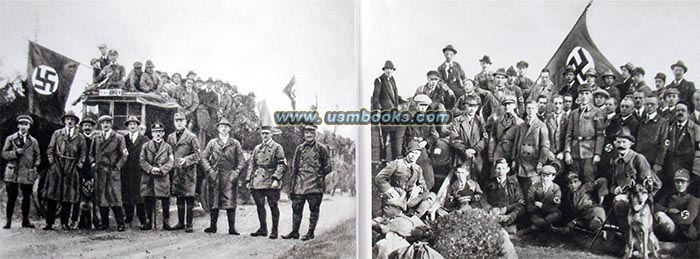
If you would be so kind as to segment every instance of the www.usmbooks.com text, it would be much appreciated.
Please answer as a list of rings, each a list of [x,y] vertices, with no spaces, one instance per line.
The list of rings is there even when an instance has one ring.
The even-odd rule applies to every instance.
[[[317,125],[323,123],[329,125],[442,125],[449,124],[452,120],[452,114],[448,111],[432,111],[418,112],[391,110],[393,111],[383,111],[377,110],[371,111],[364,109],[357,111],[328,111],[322,116],[316,111],[278,111],[274,113],[274,118],[277,125],[287,125],[285,126],[316,124]]]

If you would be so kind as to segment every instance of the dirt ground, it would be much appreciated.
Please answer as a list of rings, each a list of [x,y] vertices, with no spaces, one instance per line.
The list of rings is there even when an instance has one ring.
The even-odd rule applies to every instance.
[[[195,218],[194,233],[186,233],[182,231],[164,231],[160,229],[161,218],[158,218],[159,229],[154,231],[141,231],[135,223],[124,232],[116,232],[116,225],[112,224],[110,231],[87,231],[83,230],[67,231],[45,231],[41,229],[45,224],[40,220],[33,221],[37,228],[33,229],[20,228],[20,220],[14,219],[12,230],[0,229],[0,258],[224,258],[275,258],[285,254],[296,245],[301,244],[301,240],[270,239],[250,236],[258,227],[255,205],[242,205],[237,208],[236,228],[241,236],[229,236],[225,212],[221,212],[218,223],[218,233],[214,234],[203,233],[203,229],[209,226],[209,215]],[[355,198],[345,194],[333,196],[325,195],[321,208],[321,214],[316,233],[317,237],[355,216]],[[280,205],[280,234],[287,234],[291,229],[291,204],[284,193]],[[308,205],[305,210],[300,233],[305,234],[308,227]],[[170,222],[173,226],[177,220],[177,213],[172,213]],[[15,214],[20,213],[18,208]],[[268,209],[268,222],[270,217]]]

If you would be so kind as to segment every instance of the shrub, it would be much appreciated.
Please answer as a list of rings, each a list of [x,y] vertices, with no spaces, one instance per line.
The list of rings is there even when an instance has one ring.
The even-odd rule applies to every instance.
[[[501,227],[491,215],[479,209],[468,209],[470,210],[458,211],[451,213],[447,216],[439,218],[433,226],[434,236],[433,247],[446,258],[495,258],[502,257],[505,253],[502,245],[504,240],[500,233]]]

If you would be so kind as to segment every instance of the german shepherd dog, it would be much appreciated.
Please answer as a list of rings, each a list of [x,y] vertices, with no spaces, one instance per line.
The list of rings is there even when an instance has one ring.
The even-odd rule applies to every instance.
[[[637,257],[647,259],[650,255],[655,258],[658,257],[659,241],[653,232],[652,201],[649,189],[641,184],[631,184],[627,189],[629,204],[628,222],[629,224],[629,238],[625,250],[625,254],[623,258],[628,258]]]
[[[93,201],[93,190],[94,180],[83,180],[82,184],[80,200],[80,218],[78,226],[79,229],[90,229],[93,223],[93,219],[92,215],[95,208]]]

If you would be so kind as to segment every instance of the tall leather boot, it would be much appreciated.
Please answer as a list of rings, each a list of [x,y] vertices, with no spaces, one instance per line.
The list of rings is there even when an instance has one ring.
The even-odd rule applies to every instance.
[[[29,219],[30,205],[30,197],[24,197],[21,204],[22,216],[23,220],[22,221],[22,227],[27,228],[34,228],[35,226],[31,223]]]
[[[185,204],[183,203],[181,204],[179,200],[177,204],[178,219],[178,223],[173,227],[172,226],[172,230],[181,230],[185,229],[185,224],[184,226],[185,218]]]
[[[206,228],[204,231],[204,232],[209,233],[216,233],[217,231],[217,222],[219,214],[219,210],[217,209],[211,209],[210,212],[210,227]]]
[[[313,210],[310,214],[309,223],[309,228],[307,234],[300,238],[304,241],[309,240],[315,238],[314,232],[319,218],[319,212],[313,212]]]
[[[250,234],[250,235],[255,237],[260,236],[267,236],[266,214],[266,211],[264,207],[265,206],[257,206],[257,212],[259,223],[259,229],[255,232]]]
[[[228,231],[230,235],[240,235],[235,229],[235,209],[227,209],[227,214],[229,229]]]
[[[298,239],[300,235],[299,234],[299,228],[301,223],[302,217],[302,215],[301,214],[293,213],[293,223],[292,230],[289,234],[285,235],[282,236],[283,239]]]
[[[270,204],[271,212],[272,227],[271,232],[269,238],[272,239],[276,239],[278,235],[279,215],[279,209],[276,203],[274,206]]]
[[[193,216],[194,202],[195,201],[191,200],[186,203],[186,219],[185,232],[190,233],[194,232],[193,231]]]

